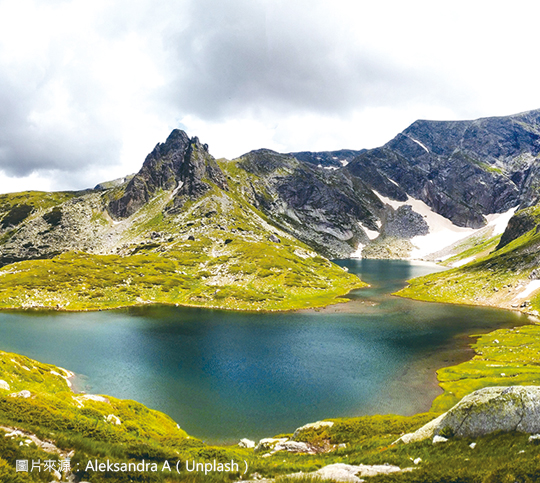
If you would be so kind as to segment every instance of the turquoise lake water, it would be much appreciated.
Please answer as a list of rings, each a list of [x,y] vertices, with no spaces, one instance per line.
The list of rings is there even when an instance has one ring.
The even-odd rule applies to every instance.
[[[529,319],[517,313],[493,309],[417,302],[390,296],[392,292],[402,287],[407,279],[437,270],[436,266],[403,261],[349,260],[340,262],[373,286],[351,293],[351,302],[316,311],[275,314],[251,314],[186,308],[150,307],[88,313],[28,312],[0,312],[0,349],[21,354],[70,369],[80,375],[79,383],[86,392],[136,400],[170,415],[190,434],[210,442],[232,442],[244,437],[255,439],[293,431],[298,426],[324,418],[381,413],[411,414],[429,409],[432,399],[440,393],[435,377],[435,369],[468,359],[471,355],[469,335],[527,323]]]

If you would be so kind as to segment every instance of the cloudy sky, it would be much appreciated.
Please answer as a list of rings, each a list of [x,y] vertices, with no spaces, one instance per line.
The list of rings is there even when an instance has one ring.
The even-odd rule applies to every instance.
[[[533,1],[466,1],[235,0],[0,0],[0,192],[34,189],[82,189],[138,170],[148,152],[177,126],[208,145],[213,156],[233,158],[253,149],[265,147],[284,152],[303,150],[361,149],[381,145],[418,118],[451,120],[511,114],[540,107],[540,69],[538,59],[540,3]]]

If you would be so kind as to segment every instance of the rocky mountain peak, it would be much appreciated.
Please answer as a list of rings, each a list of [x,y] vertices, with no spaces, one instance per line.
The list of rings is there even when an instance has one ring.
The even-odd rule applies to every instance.
[[[376,191],[394,200],[402,201],[409,196],[424,202],[434,211],[449,219],[458,226],[478,228],[486,223],[484,215],[492,213],[502,213],[516,206],[525,207],[538,202],[538,180],[540,174],[537,161],[540,154],[540,109],[510,116],[484,118],[466,121],[436,121],[418,120],[382,147],[365,151],[345,168],[354,175],[363,179]]]
[[[116,218],[124,218],[133,214],[153,197],[159,189],[170,190],[176,190],[176,196],[181,198],[192,197],[198,197],[210,189],[209,181],[223,189],[227,189],[226,179],[213,157],[208,153],[208,145],[200,143],[197,137],[189,138],[184,131],[175,128],[164,143],[158,143],[151,153],[147,156],[140,171],[134,176],[128,184],[123,195],[119,199],[111,201],[108,208],[109,212]]]

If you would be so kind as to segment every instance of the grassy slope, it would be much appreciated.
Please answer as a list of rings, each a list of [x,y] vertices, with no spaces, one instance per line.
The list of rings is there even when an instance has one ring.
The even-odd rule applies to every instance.
[[[149,409],[137,402],[105,396],[101,402],[71,393],[65,378],[67,371],[54,366],[40,363],[19,355],[0,352],[0,378],[11,386],[9,390],[0,389],[0,425],[22,429],[37,436],[43,441],[49,441],[65,452],[76,451],[71,461],[72,470],[79,468],[78,477],[94,481],[127,481],[127,475],[116,478],[114,474],[105,474],[101,479],[85,473],[87,461],[97,458],[101,461],[108,459],[117,462],[145,460],[163,462],[166,458],[172,466],[179,460],[194,458],[216,458],[220,461],[226,461],[232,458],[240,459],[237,451],[210,447],[195,439],[191,438],[170,418],[162,413]],[[14,471],[15,459],[58,460],[60,456],[44,452],[33,443],[25,444],[26,436],[11,439],[0,436],[0,481],[51,481],[51,475],[47,472],[22,475]],[[182,481],[182,476],[160,475],[151,476],[143,481]],[[9,396],[22,390],[29,390],[32,397],[26,398]],[[106,421],[110,413],[119,418],[122,424]]]
[[[428,301],[481,305],[490,305],[508,309],[517,308],[527,299],[528,303],[526,309],[529,313],[540,309],[540,297],[537,293],[530,296],[520,296],[531,281],[529,277],[531,273],[538,265],[538,252],[540,245],[540,234],[533,229],[502,248],[489,254],[485,257],[458,268],[421,277],[409,281],[409,285],[395,295]]]
[[[265,242],[246,243],[240,240],[234,240],[226,245],[216,244],[223,252],[213,257],[204,249],[213,244],[204,239],[185,243],[182,250],[172,250],[164,254],[141,251],[135,255],[123,257],[116,255],[93,255],[81,253],[67,253],[50,260],[27,261],[9,265],[0,271],[0,308],[59,308],[65,310],[95,310],[150,303],[176,304],[190,306],[199,306],[237,310],[282,310],[321,306],[339,301],[339,297],[362,284],[358,279],[343,272],[341,268],[320,257],[311,257],[306,260],[294,256],[295,247],[284,244],[276,248]]]
[[[250,474],[257,473],[269,477],[280,477],[282,481],[315,481],[310,478],[288,479],[285,475],[301,471],[309,472],[331,463],[364,464],[394,464],[403,468],[415,466],[414,472],[376,477],[370,480],[376,482],[463,482],[503,483],[509,481],[532,482],[540,470],[537,447],[528,443],[528,436],[519,433],[493,435],[475,439],[477,446],[473,451],[469,446],[473,439],[455,439],[443,445],[434,445],[429,441],[405,445],[391,445],[401,434],[413,431],[435,417],[437,413],[428,413],[407,417],[390,415],[334,419],[334,426],[301,431],[295,439],[319,447],[345,445],[331,452],[311,455],[279,452],[267,457],[251,450],[234,447],[210,447],[187,435],[167,416],[135,402],[104,396],[105,401],[93,401],[71,393],[66,382],[64,369],[36,362],[22,356],[0,352],[0,378],[10,384],[10,390],[0,390],[0,425],[22,429],[54,444],[65,453],[75,451],[71,461],[78,478],[94,483],[131,481],[154,482],[178,481],[197,482],[224,482],[238,480],[239,473],[227,473],[218,475],[161,473],[97,473],[84,471],[89,460],[124,462],[156,462],[160,467],[165,459],[173,466],[178,461],[247,461]],[[49,472],[15,473],[15,459],[58,460],[59,456],[45,452],[34,444],[26,442],[28,435],[12,438],[0,437],[0,481],[51,481]],[[12,397],[8,394],[25,389],[31,391],[31,398]],[[120,417],[121,424],[117,425],[105,420],[110,413]],[[416,467],[411,460],[422,458]]]
[[[455,366],[444,368],[438,371],[438,377],[441,387],[446,391],[435,400],[431,409],[438,412],[444,412],[458,402],[463,396],[482,387],[495,386],[528,385],[540,385],[540,326],[532,325],[511,329],[501,329],[479,337],[478,341],[473,346],[476,353],[473,359]]]
[[[453,250],[457,253],[441,262],[440,265],[451,267],[454,263],[471,258],[472,257],[476,260],[486,257],[494,250],[500,241],[501,235],[499,235],[492,237],[479,235],[481,236],[476,236],[468,237],[466,240],[454,245]]]
[[[106,249],[112,254],[69,252],[49,260],[32,260],[9,265],[0,270],[0,308],[55,308],[65,310],[95,310],[150,303],[159,303],[241,310],[287,310],[322,306],[343,301],[342,297],[351,290],[365,285],[358,278],[318,255],[305,245],[271,225],[241,194],[241,185],[231,182],[232,188],[230,194],[215,188],[204,197],[196,201],[186,201],[178,215],[163,215],[171,204],[171,192],[161,192],[128,220],[116,225],[106,216],[93,215],[87,222],[99,225],[102,239],[115,241]],[[273,232],[280,238],[279,244],[269,240]],[[117,192],[104,192],[104,200]],[[234,170],[235,163],[229,162],[229,169]],[[150,237],[157,233],[157,240]]]

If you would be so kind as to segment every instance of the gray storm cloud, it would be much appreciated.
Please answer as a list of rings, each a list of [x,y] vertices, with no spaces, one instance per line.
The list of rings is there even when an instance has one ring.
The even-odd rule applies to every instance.
[[[228,2],[206,1],[193,2],[188,10],[189,26],[181,32],[170,32],[168,45],[170,73],[172,79],[168,88],[163,93],[167,102],[186,112],[193,113],[202,118],[216,120],[242,112],[310,113],[344,115],[354,110],[408,102],[419,97],[435,99],[443,91],[453,92],[453,87],[442,79],[428,72],[421,72],[392,62],[368,49],[355,45],[354,32],[342,32],[339,25],[324,17],[311,14],[310,4],[298,3],[281,3],[279,8],[270,3],[263,4],[244,1]],[[358,30],[370,17],[362,18],[362,10],[353,10],[350,15],[358,17]]]
[[[407,109],[409,105],[439,106],[461,117],[475,112],[479,91],[497,101],[503,98],[490,81],[515,82],[497,67],[501,55],[513,60],[521,50],[499,49],[514,38],[500,39],[498,23],[487,37],[472,29],[458,29],[462,18],[479,29],[487,25],[474,22],[481,9],[464,18],[459,5],[451,6],[455,14],[447,26],[441,16],[446,10],[429,2],[389,2],[393,8],[373,7],[372,2],[352,1],[211,0],[86,2],[64,1],[32,4],[36,11],[24,11],[11,19],[7,6],[17,4],[10,0],[0,2],[0,26],[14,24],[22,42],[30,43],[21,55],[10,55],[10,35],[0,33],[0,170],[11,176],[26,176],[33,172],[64,174],[64,180],[120,165],[128,133],[149,131],[158,119],[169,129],[190,116],[203,123],[222,123],[239,118],[253,118],[269,125],[294,116],[315,116],[340,119],[374,108]],[[475,84],[467,79],[482,66],[474,60],[479,56],[501,75],[479,78]],[[531,76],[520,76],[524,88],[513,91],[522,97],[532,86]],[[473,50],[481,37],[484,49],[499,41],[490,56]],[[132,168],[139,167],[146,153],[141,153]],[[96,180],[81,181],[77,187],[89,186]]]
[[[89,80],[90,74],[78,66],[63,65],[61,70],[52,62],[47,62],[39,68],[35,68],[33,59],[28,59],[11,70],[0,64],[0,168],[9,176],[26,176],[33,172],[51,170],[76,173],[84,171],[93,166],[106,166],[118,158],[120,141],[113,127],[100,113],[102,100],[99,95],[99,85]]]

